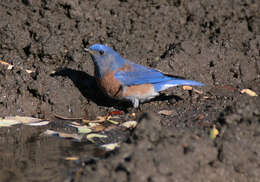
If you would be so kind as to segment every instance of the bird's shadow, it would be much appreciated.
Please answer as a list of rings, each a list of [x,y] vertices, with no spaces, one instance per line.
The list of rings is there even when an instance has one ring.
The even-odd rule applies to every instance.
[[[72,81],[74,84],[79,90],[84,97],[96,103],[97,105],[102,106],[111,107],[119,104],[117,100],[112,99],[106,96],[99,88],[96,81],[95,77],[92,76],[82,71],[80,71],[68,68],[60,68],[56,70],[55,73],[51,74],[51,76],[58,76],[67,77],[72,80]]]
[[[53,76],[58,76],[67,77],[72,80],[74,84],[79,90],[84,97],[94,102],[99,106],[112,107],[112,106],[118,109],[122,110],[127,111],[128,108],[132,106],[130,102],[124,102],[120,101],[110,98],[103,93],[99,88],[96,81],[95,77],[92,76],[82,71],[80,71],[68,68],[60,68],[55,71],[56,72],[50,75]],[[168,96],[162,94],[157,97],[151,100],[154,101],[162,101],[172,99],[176,99],[174,100],[178,101],[183,99],[179,97],[174,95]]]

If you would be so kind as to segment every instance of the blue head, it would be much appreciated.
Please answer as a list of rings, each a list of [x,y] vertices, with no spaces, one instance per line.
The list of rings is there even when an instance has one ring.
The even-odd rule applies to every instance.
[[[100,44],[95,44],[91,46],[89,47],[91,48],[85,50],[90,53],[91,56],[95,66],[95,72],[96,76],[101,77],[108,71],[110,72],[115,70],[121,67],[126,61],[115,51],[111,48],[107,46]]]

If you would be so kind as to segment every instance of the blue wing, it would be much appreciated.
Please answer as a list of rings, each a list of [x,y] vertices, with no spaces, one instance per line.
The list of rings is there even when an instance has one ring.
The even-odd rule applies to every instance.
[[[127,63],[132,67],[132,71],[119,71],[114,74],[115,78],[119,80],[123,85],[131,85],[148,84],[148,83],[152,84],[171,80],[171,78],[164,75],[160,72],[156,70],[145,67],[141,65],[130,62]]]
[[[156,91],[161,91],[173,86],[184,85],[192,85],[203,86],[203,84],[199,82],[172,77],[166,76],[162,73],[156,70],[149,68],[143,66],[129,61],[128,63],[131,67],[133,71],[119,71],[114,74],[115,78],[120,81],[121,84],[125,86],[133,85],[148,84],[153,84]]]

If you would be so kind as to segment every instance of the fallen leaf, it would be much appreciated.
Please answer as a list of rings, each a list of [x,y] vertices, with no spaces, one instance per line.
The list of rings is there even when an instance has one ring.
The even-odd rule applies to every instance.
[[[107,121],[113,124],[118,125],[119,123],[119,122],[112,120],[108,119]]]
[[[43,126],[49,124],[49,121],[40,121],[42,122],[28,123],[25,125],[34,126]]]
[[[78,133],[91,133],[92,131],[90,128],[83,126],[79,127],[78,128]]]
[[[78,132],[79,133],[83,134],[87,133],[91,133],[92,131],[92,129],[90,127],[86,126],[82,126],[70,124],[68,125],[76,128],[77,128]]]
[[[3,118],[0,118],[0,122],[4,122],[2,124],[2,125],[9,126],[11,126],[17,124],[23,124],[33,126],[41,126],[49,124],[50,121],[45,120],[37,118],[22,116],[7,116]],[[1,126],[1,123],[0,124]]]
[[[81,124],[76,122],[72,122],[70,123],[77,126],[81,126]]]
[[[190,86],[183,86],[183,90],[191,90],[194,89]]]
[[[219,133],[219,131],[217,130],[215,125],[214,125],[210,132],[210,137],[211,139],[215,139],[216,137]]]
[[[0,127],[8,127],[18,124],[22,124],[20,122],[12,120],[4,119],[0,119]]]
[[[106,149],[104,150],[110,151],[114,150],[119,147],[120,147],[120,144],[118,143],[112,143],[108,144],[100,145],[100,147]]]
[[[31,73],[35,71],[30,70],[25,70],[26,72],[30,74]]]
[[[31,117],[21,116],[8,116],[4,118],[8,119],[12,119],[16,121],[19,121],[24,124],[30,123],[44,121],[41,119]]]
[[[204,99],[209,99],[211,97],[207,96],[203,96]]]
[[[97,116],[97,120],[103,121],[103,122],[110,119],[112,116],[108,115],[106,116]]]
[[[95,120],[87,120],[83,119],[82,122],[85,123],[89,123],[87,124],[92,123],[102,123],[107,121],[112,123],[113,124],[118,124],[119,122],[112,120],[109,119],[114,118],[120,118],[116,116],[113,117],[109,115],[107,116],[97,116],[97,119]]]
[[[0,64],[8,66],[7,69],[9,70],[13,69],[14,65],[12,65],[4,61],[0,60]],[[31,73],[35,71],[24,69],[22,67],[18,67],[18,68],[27,72],[27,73]]]
[[[45,125],[49,123],[49,121],[42,119],[30,117],[22,116],[9,116],[4,118],[12,119],[18,121],[20,121],[22,124],[31,125],[29,124],[33,125],[33,123],[38,123],[38,127],[40,122],[44,122]]]
[[[15,66],[12,65],[8,65],[7,69],[10,70]]]
[[[65,157],[65,160],[74,161],[79,160],[79,157]]]
[[[54,70],[50,72],[51,75],[56,73],[57,71]]]
[[[243,89],[242,88],[241,93],[245,93],[249,95],[250,96],[258,96],[255,92],[249,89]]]
[[[108,114],[108,115],[112,116],[117,115],[123,115],[124,113],[125,112],[121,111],[117,110],[119,111],[113,111]]]
[[[137,121],[129,121],[122,123],[121,126],[128,128],[135,128],[137,125],[138,124]]]
[[[203,94],[203,92],[199,90],[192,88],[194,87],[188,86],[183,86],[183,90],[186,90],[191,91],[191,90],[195,92],[195,93],[202,94]]]
[[[108,118],[109,120],[111,116],[98,116],[96,120],[87,120],[83,119],[82,122],[87,123],[100,123],[105,122]]]
[[[82,138],[83,137],[76,134],[72,134],[60,132],[52,130],[46,130],[43,134],[47,136],[54,136],[62,138],[70,138],[74,139],[78,141],[81,141]]]
[[[2,60],[0,60],[0,64],[8,66],[14,66]]]
[[[108,136],[99,134],[93,133],[92,134],[88,134],[86,137],[86,139],[92,142],[93,143],[95,143],[94,138],[108,138],[106,137]]]
[[[95,123],[89,122],[88,124],[91,128],[94,127],[101,125],[100,123]]]
[[[157,113],[168,116],[171,115],[175,114],[177,112],[174,110],[162,110]]]

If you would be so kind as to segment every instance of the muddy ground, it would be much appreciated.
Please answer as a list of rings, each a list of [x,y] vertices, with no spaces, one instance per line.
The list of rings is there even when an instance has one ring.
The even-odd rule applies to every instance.
[[[248,0],[220,1],[196,0],[173,0],[151,1],[117,0],[113,1],[101,0],[67,0],[39,1],[27,0],[15,1],[0,1],[0,59],[15,66],[9,71],[5,65],[0,65],[0,116],[20,115],[49,119],[53,121],[50,125],[41,127],[19,126],[7,128],[0,128],[0,182],[17,181],[75,181],[138,181],[155,182],[174,181],[178,182],[191,181],[248,181],[257,182],[260,178],[260,98],[239,93],[241,89],[250,88],[260,95],[260,1]],[[110,112],[121,108],[120,103],[110,102],[97,88],[93,75],[93,66],[90,56],[82,50],[94,43],[103,43],[112,47],[125,57],[139,63],[176,75],[203,82],[206,86],[198,89],[202,94],[177,88],[170,89],[154,101],[142,105],[139,110],[128,108],[122,117],[129,118],[129,114],[135,112],[139,124],[135,130],[128,131],[120,148],[111,152],[105,152],[93,144],[86,142],[76,142],[53,137],[45,137],[40,134],[47,129],[70,130],[62,121],[58,121],[54,114],[70,117],[79,117],[90,119],[105,115]],[[209,133],[214,124],[221,134],[214,140],[209,138]],[[164,109],[174,111],[172,115],[166,117],[157,113]],[[80,160],[72,161],[63,160],[69,156],[77,156]],[[28,74],[24,69],[34,70]]]

